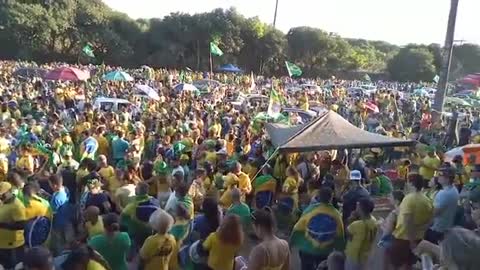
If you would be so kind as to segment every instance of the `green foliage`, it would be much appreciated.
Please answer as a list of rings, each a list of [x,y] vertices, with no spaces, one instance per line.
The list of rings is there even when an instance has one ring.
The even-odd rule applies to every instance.
[[[416,45],[401,49],[397,46],[383,41],[371,41],[360,39],[345,39],[317,28],[305,27],[292,28],[286,35],[280,31],[260,21],[258,17],[246,18],[233,9],[216,9],[210,12],[192,15],[180,13],[173,13],[161,19],[143,19],[133,20],[124,14],[113,11],[100,0],[56,0],[47,5],[44,1],[25,0],[21,1],[10,1],[0,5],[0,59],[27,59],[39,62],[58,61],[89,63],[102,63],[127,66],[139,66],[145,64],[154,67],[183,68],[187,66],[199,70],[209,70],[209,45],[212,41],[219,46],[224,53],[221,57],[214,57],[214,67],[229,63],[235,64],[246,71],[269,75],[286,75],[285,61],[290,61],[298,65],[308,77],[327,77],[344,72],[355,71],[374,73],[390,71],[392,78],[403,80],[431,80],[441,67],[441,46],[434,44],[426,46]],[[478,72],[477,68],[480,64],[480,47],[470,44],[455,47],[452,68],[459,77],[466,73]],[[94,50],[95,58],[88,57],[81,53],[82,49],[87,43],[91,43]]]
[[[420,46],[410,45],[403,48],[388,62],[388,68],[393,80],[402,81],[411,81],[415,82],[422,81],[431,81],[437,72],[435,66],[435,59],[433,53],[427,48]]]

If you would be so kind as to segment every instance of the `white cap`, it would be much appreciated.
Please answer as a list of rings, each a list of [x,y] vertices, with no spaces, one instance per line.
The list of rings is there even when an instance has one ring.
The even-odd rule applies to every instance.
[[[362,175],[361,175],[360,171],[356,170],[352,170],[350,173],[350,180],[355,181],[357,181],[362,179]]]

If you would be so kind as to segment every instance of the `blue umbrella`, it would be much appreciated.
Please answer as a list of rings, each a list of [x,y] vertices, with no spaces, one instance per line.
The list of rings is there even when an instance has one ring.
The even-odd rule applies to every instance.
[[[128,73],[121,71],[112,71],[103,76],[104,81],[105,80],[112,81],[133,81],[134,79]]]
[[[227,64],[223,66],[218,70],[225,72],[227,72],[238,73],[243,71],[236,66],[232,64]]]

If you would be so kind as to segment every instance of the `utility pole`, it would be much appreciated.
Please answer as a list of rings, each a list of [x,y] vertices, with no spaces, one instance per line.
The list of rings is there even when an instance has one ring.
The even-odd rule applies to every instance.
[[[440,73],[440,76],[437,87],[437,91],[434,100],[433,109],[441,113],[442,111],[443,113],[444,101],[446,94],[450,68],[453,49],[454,37],[457,12],[459,0],[451,0],[451,3],[447,28],[447,30],[445,42],[442,63],[442,69]]]
[[[276,24],[277,14],[278,8],[278,4],[279,0],[276,0],[275,10],[274,15],[273,27],[275,28]]]

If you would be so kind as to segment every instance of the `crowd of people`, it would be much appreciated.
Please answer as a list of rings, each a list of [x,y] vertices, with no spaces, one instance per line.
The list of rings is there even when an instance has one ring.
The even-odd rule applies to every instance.
[[[206,74],[189,71],[156,70],[148,67],[124,71],[139,75],[132,81],[106,81],[100,76],[114,67],[76,66],[93,74],[88,81],[47,81],[37,77],[18,77],[14,70],[34,64],[4,61],[0,65],[0,264],[5,269],[80,269],[84,270],[169,269],[211,269],[215,270],[246,269],[278,270],[289,269],[315,270],[320,269],[429,269],[428,262],[449,270],[477,270],[480,259],[474,255],[480,244],[480,238],[476,232],[480,222],[480,165],[474,156],[457,156],[447,161],[443,153],[454,147],[480,141],[476,130],[480,128],[479,111],[475,108],[453,108],[449,118],[432,110],[429,98],[408,95],[414,88],[411,84],[377,83],[378,90],[370,95],[353,95],[346,88],[357,83],[334,79],[313,81],[324,91],[289,91],[286,86],[295,82],[292,78],[266,79],[253,77],[233,74]],[[237,110],[230,102],[241,92],[259,92],[268,96],[272,88],[282,95],[285,103],[306,110],[313,106],[320,106],[337,112],[359,128],[391,137],[416,140],[418,146],[362,149],[340,149],[303,153],[277,152],[264,128],[265,121],[257,121],[254,116],[267,109],[259,105]],[[173,89],[175,84],[204,78],[217,79],[223,83],[200,94]],[[93,101],[100,96],[128,99],[131,103],[117,110],[95,107]],[[147,84],[158,90],[159,101],[135,95],[134,84]],[[286,119],[292,125],[296,123],[297,114],[293,113]],[[41,66],[50,69],[63,65],[58,63]],[[372,110],[366,103],[376,105],[379,110]],[[294,262],[298,252],[300,262]]]

